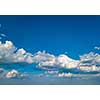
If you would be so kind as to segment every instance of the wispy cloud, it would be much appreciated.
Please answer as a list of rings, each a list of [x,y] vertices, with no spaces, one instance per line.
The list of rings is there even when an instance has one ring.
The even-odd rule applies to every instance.
[[[1,35],[2,37],[6,37],[6,35],[2,33]]]
[[[96,47],[98,46],[94,47],[94,49],[100,50],[100,47]]]

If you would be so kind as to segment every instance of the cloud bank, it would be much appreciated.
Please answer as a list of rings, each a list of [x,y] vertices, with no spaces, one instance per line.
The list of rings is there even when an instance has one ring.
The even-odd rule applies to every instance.
[[[43,52],[40,52],[40,51],[34,55],[33,58],[34,63],[37,63],[39,67],[43,67],[41,68],[45,67],[49,68],[53,67],[57,66],[56,67],[68,69],[72,69],[76,71],[76,70],[81,71],[87,72],[91,72],[96,71],[94,72],[98,71],[99,73],[100,69],[100,54],[95,53],[91,52],[89,54],[85,54],[79,57],[81,58],[79,60],[75,60],[71,58],[64,54],[58,55],[60,56],[55,56],[51,54]]]
[[[100,54],[92,52],[91,52],[87,54],[82,55],[79,60],[76,60],[71,58],[65,54],[61,54],[57,56],[54,55],[46,52],[44,50],[43,52],[39,51],[37,53],[33,54],[28,52],[22,48],[18,49],[11,41],[5,41],[5,43],[2,43],[0,40],[0,63],[1,65],[6,64],[11,64],[15,63],[22,64],[22,63],[29,64],[35,64],[39,67],[37,68],[47,69],[51,68],[52,69],[56,67],[56,68],[61,69],[66,69],[75,71],[84,72],[100,72]],[[7,73],[6,77],[8,78],[9,77],[14,77],[19,74],[18,73],[18,72],[14,70],[10,71],[12,72]]]

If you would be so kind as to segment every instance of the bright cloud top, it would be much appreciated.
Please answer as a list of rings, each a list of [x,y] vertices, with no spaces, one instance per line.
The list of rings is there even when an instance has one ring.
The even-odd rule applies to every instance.
[[[27,53],[23,48],[19,49],[16,48],[11,41],[7,41],[4,43],[0,42],[0,63],[2,64],[15,63],[32,63],[33,62],[31,58],[32,54],[31,53]]]
[[[89,72],[97,71],[98,73],[100,70],[100,55],[96,53],[90,52],[92,53],[86,54],[85,54],[82,56],[80,56],[80,60],[76,60],[72,59],[66,55],[64,54],[58,55],[60,56],[55,56],[48,53],[42,52],[39,51],[39,52],[34,55],[33,59],[34,63],[37,63],[39,67],[55,67],[55,66],[59,68],[71,69],[80,71]]]
[[[58,55],[60,56],[55,56],[51,54],[43,52],[40,52],[40,51],[34,55],[33,60],[35,63],[38,63],[39,67],[44,67],[42,66],[47,67],[45,66],[50,66],[54,67],[55,66],[67,68],[73,68],[77,67],[77,66],[79,62],[78,60],[74,60],[68,57],[68,56],[64,54]]]

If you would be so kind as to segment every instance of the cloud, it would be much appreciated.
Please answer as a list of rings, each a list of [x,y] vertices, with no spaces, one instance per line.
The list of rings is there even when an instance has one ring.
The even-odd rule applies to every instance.
[[[2,33],[3,34],[0,34],[2,37],[6,37],[6,35]]]
[[[100,47],[94,47],[94,49],[100,50]]]
[[[79,62],[78,60],[74,60],[68,57],[68,56],[64,54],[58,55],[60,56],[55,56],[52,54],[51,54],[44,52],[39,51],[39,52],[36,53],[33,58],[33,62],[38,64],[39,67],[44,67],[49,66],[56,67],[54,66],[60,67],[69,68],[73,68],[77,67],[77,66]]]
[[[79,61],[77,60],[72,59],[66,55],[64,54],[59,55],[56,59],[57,59],[57,62],[56,62],[58,66],[66,68],[70,68],[68,69],[72,68],[76,68],[78,65]]]
[[[15,63],[32,63],[33,62],[32,58],[32,54],[31,53],[27,53],[23,48],[19,49],[17,49],[11,41],[7,41],[4,43],[3,44],[0,40],[0,64],[4,64]]]
[[[28,52],[22,48],[18,49],[17,48],[11,41],[5,41],[5,43],[2,43],[0,40],[0,62],[1,66],[3,64],[11,64],[15,63],[22,64],[22,63],[29,64],[35,64],[39,67],[38,68],[46,69],[48,70],[49,68],[53,70],[53,68],[63,69],[63,68],[67,70],[71,70],[71,72],[79,71],[80,72],[100,72],[100,54],[92,52],[91,52],[87,54],[82,55],[79,60],[76,60],[71,58],[65,54],[61,54],[57,56],[54,55],[46,52],[44,50],[43,52],[39,51],[37,53],[33,54],[32,54]],[[9,74],[8,75],[9,77]]]
[[[33,57],[33,63],[39,64],[38,65],[38,67],[45,68],[43,67],[48,68],[55,67],[59,68],[63,68],[68,69],[72,71],[73,68],[73,72],[77,70],[78,71],[83,72],[81,71],[86,72],[100,72],[100,55],[97,53],[90,52],[90,53],[82,55],[79,60],[75,60],[71,58],[64,54],[58,55],[60,56],[55,56],[52,54],[51,54],[44,52],[40,52],[40,51],[36,53]]]
[[[57,56],[54,55],[44,51],[38,51],[37,53],[33,54],[29,52],[28,52],[23,48],[19,48],[19,49],[12,43],[14,42],[8,41],[2,42],[0,41],[0,74],[0,78],[5,78],[9,79],[14,78],[25,78],[30,75],[29,74],[28,72],[27,76],[24,71],[20,73],[19,69],[15,68],[16,69],[12,69],[13,67],[11,68],[10,72],[7,68],[3,67],[3,65],[10,64],[35,64],[37,68],[41,68],[43,71],[45,68],[45,72],[47,72],[47,75],[50,74],[54,75],[58,77],[80,77],[85,75],[89,73],[93,75],[95,73],[96,76],[98,74],[100,77],[100,54],[98,53],[91,52],[87,54],[81,55],[79,60],[71,59],[73,58],[69,57],[67,53],[65,54],[61,54]],[[3,37],[7,37],[6,36],[5,34],[1,34],[0,37],[1,41]],[[100,47],[95,47],[95,49],[100,50]],[[10,65],[12,66],[14,65]]]
[[[13,69],[9,70],[2,68],[0,68],[0,79],[10,79],[15,78],[19,79],[28,78],[29,74],[25,72],[21,72],[17,69]]]
[[[100,66],[100,54],[92,52],[90,52],[90,53],[82,55],[81,57],[80,55],[80,65],[84,65],[91,66],[93,65]]]
[[[96,65],[91,65],[93,66],[80,66],[80,70],[86,72],[100,72],[100,67],[96,67]]]
[[[6,75],[5,77],[8,78],[14,78],[18,77],[19,73],[18,71],[13,69],[14,70],[9,71]]]
[[[36,53],[33,58],[33,62],[38,64],[39,67],[43,67],[44,65],[44,67],[47,66],[55,66],[56,62],[56,57],[54,55],[47,53],[39,51],[39,52]]]
[[[0,35],[0,40],[1,40],[6,37],[6,35],[2,33]]]

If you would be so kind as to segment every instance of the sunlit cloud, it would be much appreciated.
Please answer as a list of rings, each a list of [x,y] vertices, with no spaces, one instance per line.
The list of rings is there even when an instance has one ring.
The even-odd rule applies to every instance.
[[[4,64],[15,63],[32,63],[33,61],[32,60],[32,56],[31,58],[32,54],[27,52],[22,48],[21,49],[17,49],[11,41],[7,41],[4,43],[0,42],[0,64]]]
[[[33,54],[28,52],[23,48],[17,49],[17,47],[10,41],[5,41],[5,43],[2,43],[0,40],[0,63],[1,65],[6,64],[12,64],[16,63],[21,64],[36,64],[38,68],[43,68],[41,69],[47,68],[48,71],[49,67],[51,69],[55,68],[54,67],[62,69],[64,68],[65,69],[72,70],[72,72],[76,71],[83,72],[100,72],[100,54],[92,52],[91,52],[87,54],[82,55],[79,60],[76,60],[71,58],[66,54],[61,54],[57,56],[56,56],[53,54],[48,53],[44,51],[43,52],[41,51],[36,52],[38,53]],[[13,74],[13,71],[9,72],[6,76],[6,77],[10,77],[10,76],[12,77],[16,75],[18,73],[15,70]]]

